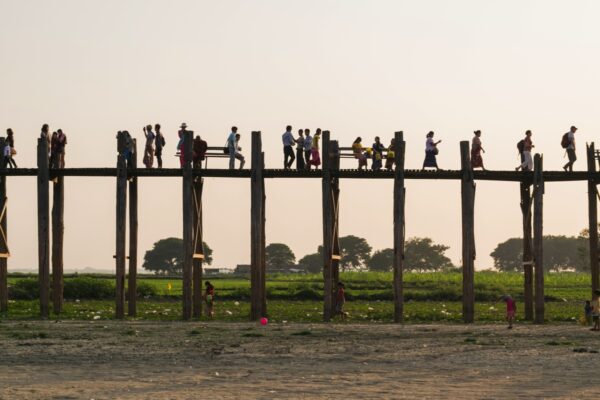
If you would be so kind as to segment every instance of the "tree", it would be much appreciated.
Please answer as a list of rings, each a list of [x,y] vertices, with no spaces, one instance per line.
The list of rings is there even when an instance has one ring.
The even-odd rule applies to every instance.
[[[568,270],[585,271],[589,270],[589,258],[586,241],[582,236],[578,237],[556,236],[547,235],[543,237],[544,258],[543,259],[545,271],[557,271]],[[494,251],[490,254],[494,261],[494,267],[501,271],[523,271],[522,264],[522,238],[511,238],[504,242],[499,244]]]
[[[312,254],[306,255],[298,261],[298,264],[303,267],[307,272],[312,273],[318,273],[322,271],[323,263],[323,258],[322,254],[318,253],[314,253]]]
[[[148,271],[152,271],[158,275],[177,275],[182,274],[183,264],[183,240],[178,238],[167,238],[154,243],[153,248],[145,253],[144,260],[142,267]],[[212,249],[203,241],[204,264],[212,265]]]
[[[372,248],[364,238],[357,237],[352,235],[349,235],[344,237],[339,238],[340,252],[341,258],[339,265],[342,271],[363,269],[366,266],[371,254]],[[319,255],[323,253],[323,247],[319,245],[318,250]]]
[[[453,264],[449,258],[445,256],[445,253],[450,247],[439,244],[434,244],[431,238],[423,238],[415,237],[407,240],[405,244],[405,257],[403,265],[405,271],[416,271],[420,272],[429,271],[436,271],[453,268]]]
[[[286,245],[281,243],[272,243],[265,247],[266,268],[271,270],[274,269],[288,268],[295,264],[296,258],[294,254],[290,248]]]
[[[369,270],[373,271],[377,271],[386,272],[391,270],[393,266],[394,254],[394,250],[390,248],[385,249],[381,250],[376,250],[369,260],[367,264]]]

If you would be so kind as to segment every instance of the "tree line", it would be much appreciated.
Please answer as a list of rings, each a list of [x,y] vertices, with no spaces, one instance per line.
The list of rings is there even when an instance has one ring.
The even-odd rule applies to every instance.
[[[589,233],[586,228],[577,236],[558,236],[548,235],[543,237],[545,270],[552,272],[566,271],[589,272]],[[392,270],[394,253],[393,248],[385,248],[374,251],[366,239],[352,235],[339,238],[341,258],[339,264],[341,271],[373,271],[384,272]],[[430,237],[412,237],[405,242],[403,267],[405,271],[416,272],[448,271],[458,269],[445,254],[449,246],[435,243]],[[323,262],[323,248],[319,245],[315,253],[307,254],[298,260],[290,247],[283,243],[271,243],[265,248],[266,267],[269,272],[290,272],[294,271],[312,273],[322,272]],[[182,274],[183,240],[176,238],[168,238],[157,241],[145,254],[142,267],[159,275],[178,275]],[[493,260],[494,268],[500,271],[511,272],[523,271],[522,263],[523,247],[522,238],[511,238],[499,244],[490,255]],[[212,265],[213,250],[203,241],[204,264]]]

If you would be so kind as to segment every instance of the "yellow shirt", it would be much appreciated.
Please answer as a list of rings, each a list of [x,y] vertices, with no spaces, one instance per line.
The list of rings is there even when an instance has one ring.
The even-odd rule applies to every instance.
[[[312,148],[319,150],[319,143],[320,135],[315,135],[313,138],[312,144]]]

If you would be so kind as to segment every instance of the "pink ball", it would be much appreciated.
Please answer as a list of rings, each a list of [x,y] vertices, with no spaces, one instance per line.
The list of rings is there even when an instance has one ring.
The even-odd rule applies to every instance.
[[[260,319],[260,321],[261,325],[266,326],[268,323],[268,319],[264,317]]]

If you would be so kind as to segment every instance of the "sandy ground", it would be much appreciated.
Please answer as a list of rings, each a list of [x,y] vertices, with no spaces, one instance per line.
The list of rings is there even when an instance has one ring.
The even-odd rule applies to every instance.
[[[95,321],[91,322],[0,322],[0,399],[282,399],[353,398],[379,399],[426,398],[472,398],[485,399],[508,398],[592,398],[600,395],[600,334],[575,325],[547,326],[517,326],[512,332],[500,325],[370,325],[272,324],[265,328],[252,324],[212,323]]]

